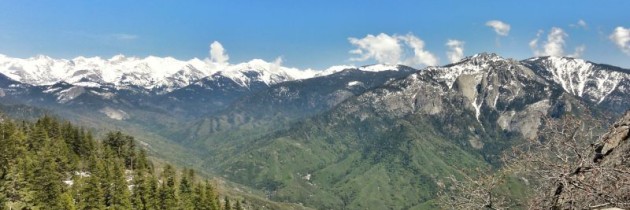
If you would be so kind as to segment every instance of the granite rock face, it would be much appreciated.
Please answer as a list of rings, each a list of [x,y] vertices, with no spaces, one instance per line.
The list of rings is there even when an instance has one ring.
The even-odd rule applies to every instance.
[[[614,168],[623,168],[627,169],[630,168],[630,111],[628,111],[622,118],[611,127],[609,132],[602,137],[600,144],[597,148],[595,160],[598,163],[603,166]]]

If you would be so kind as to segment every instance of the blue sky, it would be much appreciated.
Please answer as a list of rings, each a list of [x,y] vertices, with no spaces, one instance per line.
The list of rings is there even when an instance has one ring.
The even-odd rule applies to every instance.
[[[408,57],[414,57],[415,48],[427,55],[432,55],[440,65],[450,63],[447,53],[451,48],[445,45],[449,39],[463,42],[463,55],[471,55],[480,52],[495,52],[505,57],[522,59],[547,53],[558,53],[558,46],[563,50],[562,55],[572,55],[578,47],[584,49],[580,56],[588,60],[630,68],[630,42],[625,39],[630,23],[630,1],[423,1],[297,1],[291,0],[271,1],[246,1],[242,0],[218,1],[125,1],[111,0],[59,1],[41,0],[23,1],[5,0],[0,2],[0,54],[15,57],[28,57],[41,54],[59,58],[72,58],[80,55],[108,57],[118,54],[143,57],[148,55],[171,56],[179,59],[202,58],[208,57],[208,46],[214,41],[219,41],[228,52],[231,64],[259,58],[271,61],[281,55],[285,66],[321,69],[332,65],[349,64],[359,65],[383,61],[375,56],[393,52],[381,52],[378,44],[373,45],[366,37],[371,36],[400,43],[403,55],[387,59],[404,61]],[[500,35],[486,24],[493,19],[509,25],[510,29],[506,36]],[[564,43],[548,43],[549,35],[555,30]],[[422,48],[413,47],[409,37],[415,37],[423,42]],[[530,49],[530,42],[536,38],[541,29],[537,50]],[[419,56],[415,66],[422,66],[428,63]],[[611,38],[617,27],[621,27],[615,41]],[[580,19],[586,24],[582,26],[577,23]],[[356,38],[355,44],[350,42],[351,37]],[[549,50],[544,49],[549,44]]]

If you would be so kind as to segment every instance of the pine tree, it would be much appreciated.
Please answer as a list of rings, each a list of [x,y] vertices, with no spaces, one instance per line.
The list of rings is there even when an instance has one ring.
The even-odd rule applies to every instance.
[[[35,190],[35,204],[41,207],[56,209],[62,209],[61,199],[60,195],[62,194],[62,177],[58,170],[58,165],[50,155],[44,155],[40,161],[40,162],[33,172],[34,178],[33,183],[33,187]]]
[[[61,203],[62,209],[69,210],[75,210],[77,209],[75,205],[75,203],[71,195],[67,192],[61,195]]]
[[[112,173],[113,177],[111,177],[110,190],[110,195],[111,201],[109,204],[110,209],[131,209],[130,194],[128,189],[128,185],[126,181],[126,177],[123,164],[118,162],[113,162]]]
[[[80,200],[80,209],[84,210],[93,209],[104,209],[105,207],[104,194],[100,177],[103,173],[104,167],[102,161],[94,156],[90,160],[90,175],[85,178],[85,183],[81,184],[84,186],[80,190],[81,197]]]
[[[224,201],[224,210],[231,210],[232,208],[230,201],[227,196],[226,198],[225,196]]]
[[[177,203],[176,190],[176,182],[175,171],[172,166],[166,165],[161,175],[161,181],[162,181],[159,193],[160,199],[160,209],[166,210],[176,206],[178,202]]]
[[[238,200],[236,200],[234,208],[234,210],[243,210],[242,205],[241,207],[241,202]]]
[[[220,209],[219,198],[215,190],[212,185],[207,181],[206,180],[205,187],[206,198],[205,201],[205,205],[209,206],[211,210],[218,210]]]
[[[26,142],[28,151],[34,151],[38,150],[43,147],[43,146],[48,140],[48,136],[44,128],[37,126],[35,126],[29,135]]]
[[[180,208],[185,210],[194,209],[193,200],[193,191],[194,175],[194,171],[192,170],[184,169],[182,172],[182,177],[180,182],[179,187]]]
[[[8,198],[11,197],[10,192],[14,190],[13,185],[17,175],[14,168],[19,159],[17,158],[23,156],[25,151],[22,146],[23,138],[24,138],[14,124],[10,122],[3,122],[0,126],[0,196],[0,207],[3,207],[6,202],[8,202]]]
[[[195,210],[206,210],[210,208],[210,207],[208,204],[207,206],[205,201],[206,197],[206,194],[204,186],[203,187],[201,183],[197,183],[194,188],[193,195],[193,200],[192,202]]]
[[[62,180],[63,179],[62,170],[59,164],[64,164],[63,157],[59,157],[59,144],[49,139],[43,126],[36,126],[34,132],[34,138],[32,140],[38,141],[33,146],[40,146],[40,148],[34,148],[34,154],[38,160],[37,163],[30,173],[32,187],[35,191],[34,198],[34,204],[49,208],[61,208],[61,195],[63,191]],[[42,121],[45,123],[49,123],[49,121]]]
[[[149,162],[147,159],[147,155],[145,150],[143,149],[139,149],[138,153],[137,151],[137,156],[135,160],[135,169],[144,169],[148,171],[153,171],[152,166],[150,166]]]
[[[16,134],[16,127],[12,123],[9,122],[0,124],[0,146],[0,164],[0,181],[2,181],[8,172],[10,167],[15,161],[16,157],[20,157],[20,156],[23,151],[21,148],[22,143],[22,139]]]
[[[149,201],[150,195],[147,178],[146,169],[141,167],[136,169],[134,173],[133,181],[132,196],[131,201],[132,199],[132,205],[134,209],[138,209],[145,210],[149,208]]]
[[[135,149],[134,138],[130,136],[125,135],[118,131],[119,132],[112,132],[108,133],[103,141],[104,145],[110,148],[115,153],[117,157],[122,157],[125,161],[125,166],[132,169],[133,162],[135,158]]]
[[[156,176],[152,173],[150,173],[148,178],[146,179],[148,180],[147,185],[148,192],[147,197],[147,201],[146,203],[147,209],[159,209],[160,203],[160,193],[159,189],[158,180]]]
[[[33,203],[34,198],[33,197],[33,191],[31,188],[32,184],[28,182],[30,181],[26,174],[31,173],[32,170],[30,166],[35,165],[36,161],[32,160],[30,155],[26,155],[17,160],[15,166],[11,168],[6,178],[5,183],[5,192],[8,198],[12,198],[6,201],[10,208],[17,209],[30,209],[34,208]]]
[[[168,164],[157,179],[153,166],[148,159],[144,150],[136,148],[131,137],[118,132],[111,133],[100,143],[94,140],[92,134],[67,122],[61,122],[51,117],[46,116],[33,123],[26,122],[16,123],[9,121],[0,121],[0,208],[19,209],[142,209],[188,209],[219,210],[218,197],[212,186],[206,180],[205,184],[196,182],[193,170],[184,170],[179,186],[175,169]],[[131,170],[132,180],[129,184],[126,169]],[[72,181],[64,184],[66,180]]]

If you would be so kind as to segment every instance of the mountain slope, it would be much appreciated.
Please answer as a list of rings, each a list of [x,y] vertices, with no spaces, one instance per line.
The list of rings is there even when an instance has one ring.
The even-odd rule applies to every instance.
[[[587,100],[568,92],[558,83],[546,79],[519,61],[502,58],[493,54],[479,54],[448,66],[429,68],[347,100],[327,112],[302,121],[283,131],[277,132],[236,147],[238,153],[226,153],[229,158],[218,165],[217,171],[230,180],[267,190],[271,198],[283,201],[301,202],[319,208],[330,208],[341,207],[353,209],[376,208],[419,208],[430,204],[445,176],[466,173],[476,167],[487,167],[499,165],[498,155],[513,144],[527,138],[536,138],[543,117],[556,117],[568,113],[576,115],[599,115],[599,109]]]
[[[548,81],[552,81],[562,86],[568,92],[576,96],[583,98],[592,103],[605,107],[614,108],[610,111],[620,114],[627,110],[630,106],[630,102],[626,99],[630,96],[630,70],[603,64],[598,64],[579,59],[554,57],[541,57],[524,60],[522,63],[535,71]]]
[[[389,70],[384,70],[376,72],[362,70],[354,68],[336,72],[329,75],[308,79],[286,82],[275,85],[254,94],[248,95],[236,101],[228,108],[215,115],[209,115],[196,122],[184,132],[188,134],[187,140],[202,138],[210,139],[214,135],[237,130],[255,129],[272,130],[286,126],[291,121],[325,111],[353,96],[358,95],[372,88],[380,86],[391,80],[398,79],[418,70],[403,66],[394,66]]]
[[[133,65],[115,82],[107,82],[106,75],[95,71],[73,70],[71,75],[51,84],[36,85],[20,82],[19,78],[37,78],[29,74],[19,75],[15,67],[10,72],[0,69],[0,96],[2,103],[25,104],[51,109],[55,113],[90,126],[120,129],[133,133],[152,147],[160,157],[220,175],[228,180],[264,191],[267,197],[278,201],[299,203],[318,208],[330,209],[343,207],[353,209],[378,208],[430,208],[436,192],[443,185],[445,176],[467,174],[475,167],[487,168],[501,166],[498,155],[505,149],[522,140],[537,138],[542,119],[554,119],[566,114],[589,115],[604,121],[612,118],[630,107],[628,91],[628,70],[572,58],[542,57],[518,61],[483,52],[449,65],[418,70],[402,66],[377,65],[361,67],[337,66],[310,76],[296,73],[274,64],[256,60],[212,72],[198,70],[195,65],[183,66],[188,70],[159,70],[170,75],[160,79]],[[61,69],[60,64],[46,64],[47,57],[37,58],[27,72]],[[137,64],[153,60],[133,58]],[[154,81],[179,81],[166,84]]]

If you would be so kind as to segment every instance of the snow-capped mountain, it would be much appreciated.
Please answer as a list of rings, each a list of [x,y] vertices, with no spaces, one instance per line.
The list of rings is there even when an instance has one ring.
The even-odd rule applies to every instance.
[[[590,62],[579,59],[559,57],[540,57],[523,60],[506,59],[495,54],[481,53],[463,59],[455,63],[439,67],[429,67],[422,70],[418,70],[402,65],[390,65],[380,64],[357,67],[348,65],[334,66],[322,71],[310,70],[302,70],[282,66],[280,61],[268,62],[258,59],[238,64],[224,64],[198,59],[183,61],[168,57],[164,58],[150,56],[145,58],[127,57],[120,55],[108,59],[79,57],[69,60],[38,56],[26,59],[12,58],[0,54],[0,97],[30,104],[90,107],[89,109],[109,107],[127,111],[131,115],[130,109],[143,109],[147,107],[167,113],[195,116],[220,112],[239,99],[290,81],[297,81],[294,85],[315,86],[298,88],[306,90],[320,90],[325,83],[299,83],[304,80],[335,75],[343,77],[349,72],[387,72],[407,74],[418,71],[417,75],[445,85],[447,89],[460,88],[470,100],[468,105],[480,116],[484,105],[494,108],[506,97],[505,90],[524,93],[532,91],[525,85],[514,83],[498,83],[488,86],[488,91],[482,92],[475,91],[488,83],[491,79],[499,81],[506,78],[494,78],[497,74],[502,75],[506,72],[521,72],[520,76],[538,80],[546,84],[554,84],[570,94],[602,107],[619,107],[610,111],[621,112],[630,105],[630,70]],[[367,83],[361,80],[341,80],[345,88],[358,89],[362,90]],[[278,102],[290,99],[278,98]]]
[[[594,63],[581,59],[565,57],[536,57],[520,61],[512,59],[507,59],[493,53],[481,53],[462,59],[461,61],[441,67],[430,67],[425,70],[424,74],[430,74],[434,79],[444,82],[451,88],[455,83],[457,78],[463,75],[477,76],[477,80],[480,80],[479,75],[491,68],[500,68],[511,70],[518,68],[528,68],[532,73],[540,76],[548,82],[555,83],[562,87],[566,92],[594,103],[602,103],[608,100],[609,96],[616,94],[630,95],[630,70],[608,65]]]
[[[604,102],[610,94],[616,91],[621,91],[626,94],[630,93],[630,70],[620,68],[607,65],[598,64],[580,59],[561,57],[539,57],[523,60],[523,64],[534,70],[546,79],[554,82],[562,86],[564,90],[574,95],[592,101],[590,102],[600,103]]]
[[[414,71],[416,70],[412,68],[407,66],[401,65],[378,64],[377,64],[372,64],[374,65],[370,65],[362,66],[358,67],[350,65],[340,65],[332,66],[314,75],[317,76],[325,76],[340,72],[349,69],[356,69],[361,71],[370,72],[394,71]]]
[[[66,82],[75,86],[90,87],[95,87],[111,85],[117,88],[123,88],[138,87],[150,90],[158,89],[167,92],[192,84],[203,78],[219,75],[229,78],[246,88],[253,81],[259,81],[269,85],[281,82],[312,77],[317,73],[312,70],[302,70],[281,66],[279,62],[268,62],[259,59],[255,59],[248,62],[234,65],[214,63],[207,60],[201,60],[196,58],[186,61],[178,60],[171,57],[160,57],[150,56],[145,58],[129,57],[122,55],[117,55],[109,59],[105,59],[98,57],[78,57],[70,60],[64,59],[54,59],[47,56],[37,56],[25,59],[15,58],[0,55],[0,73],[5,75],[11,79],[20,82],[33,85],[50,85],[60,82]]]

